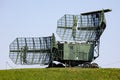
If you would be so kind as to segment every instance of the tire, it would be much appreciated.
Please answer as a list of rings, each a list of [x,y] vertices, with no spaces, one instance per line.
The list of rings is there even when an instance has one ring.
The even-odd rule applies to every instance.
[[[85,63],[83,64],[83,68],[90,68],[91,66],[91,64],[87,62],[88,63]]]
[[[96,63],[92,63],[91,66],[91,68],[99,68],[99,65]]]

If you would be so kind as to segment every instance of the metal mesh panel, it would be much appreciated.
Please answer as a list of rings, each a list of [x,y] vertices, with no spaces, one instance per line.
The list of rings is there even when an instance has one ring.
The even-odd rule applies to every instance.
[[[97,14],[82,15],[73,15],[67,14],[60,18],[57,23],[57,31],[56,31],[59,37],[63,40],[67,40],[74,41],[72,40],[81,41],[92,41],[96,39],[98,37],[97,34],[99,34],[98,27],[100,27],[101,21],[101,13],[95,13]]]
[[[16,38],[10,45],[10,52],[9,56],[14,63],[17,64],[45,64],[49,62],[50,55],[49,57],[51,50],[51,37],[34,37],[26,38],[20,37],[22,38]]]

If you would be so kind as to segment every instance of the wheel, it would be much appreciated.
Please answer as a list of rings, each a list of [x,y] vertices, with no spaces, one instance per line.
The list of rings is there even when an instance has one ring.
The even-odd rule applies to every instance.
[[[48,66],[48,68],[53,67],[58,68],[56,67],[61,68],[66,67],[61,63],[57,64],[53,63],[50,63]]]
[[[88,62],[83,64],[83,68],[90,68],[91,66],[92,65]]]
[[[92,63],[91,66],[91,68],[99,68],[99,65],[96,63]]]

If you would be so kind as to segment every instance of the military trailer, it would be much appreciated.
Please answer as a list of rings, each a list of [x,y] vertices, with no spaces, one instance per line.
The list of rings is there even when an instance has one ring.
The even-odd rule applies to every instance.
[[[106,24],[105,13],[111,11],[111,9],[104,9],[102,10],[95,11],[83,13],[79,14],[81,15],[76,15],[66,14],[57,21],[57,28],[56,32],[57,34],[61,39],[61,41],[56,41],[56,36],[55,38],[54,32],[51,36],[43,37],[19,37],[14,40],[9,46],[10,50],[9,56],[12,61],[16,64],[27,65],[41,64],[48,65],[48,67],[71,67],[78,66],[88,68],[95,67],[99,67],[97,63],[92,63],[95,59],[99,57],[99,51],[100,37],[105,29],[106,28]],[[54,61],[60,62],[58,63],[60,64],[55,64]]]

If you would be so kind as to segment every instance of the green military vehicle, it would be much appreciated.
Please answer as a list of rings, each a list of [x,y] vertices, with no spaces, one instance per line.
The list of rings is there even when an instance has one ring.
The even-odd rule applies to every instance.
[[[92,63],[95,59],[99,57],[99,51],[100,37],[105,29],[106,27],[105,13],[112,11],[109,9],[105,9],[101,10],[83,13],[79,14],[81,15],[76,15],[66,14],[57,21],[57,28],[56,32],[57,34],[61,39],[61,41],[56,41],[56,38],[53,32],[52,36],[42,37],[19,37],[14,40],[10,45],[10,52],[9,56],[12,61],[16,64],[28,65],[39,64],[44,64],[49,66],[47,67],[73,67],[77,66],[90,68],[88,67],[99,67],[97,63]],[[57,64],[53,63],[56,61],[60,63]]]

